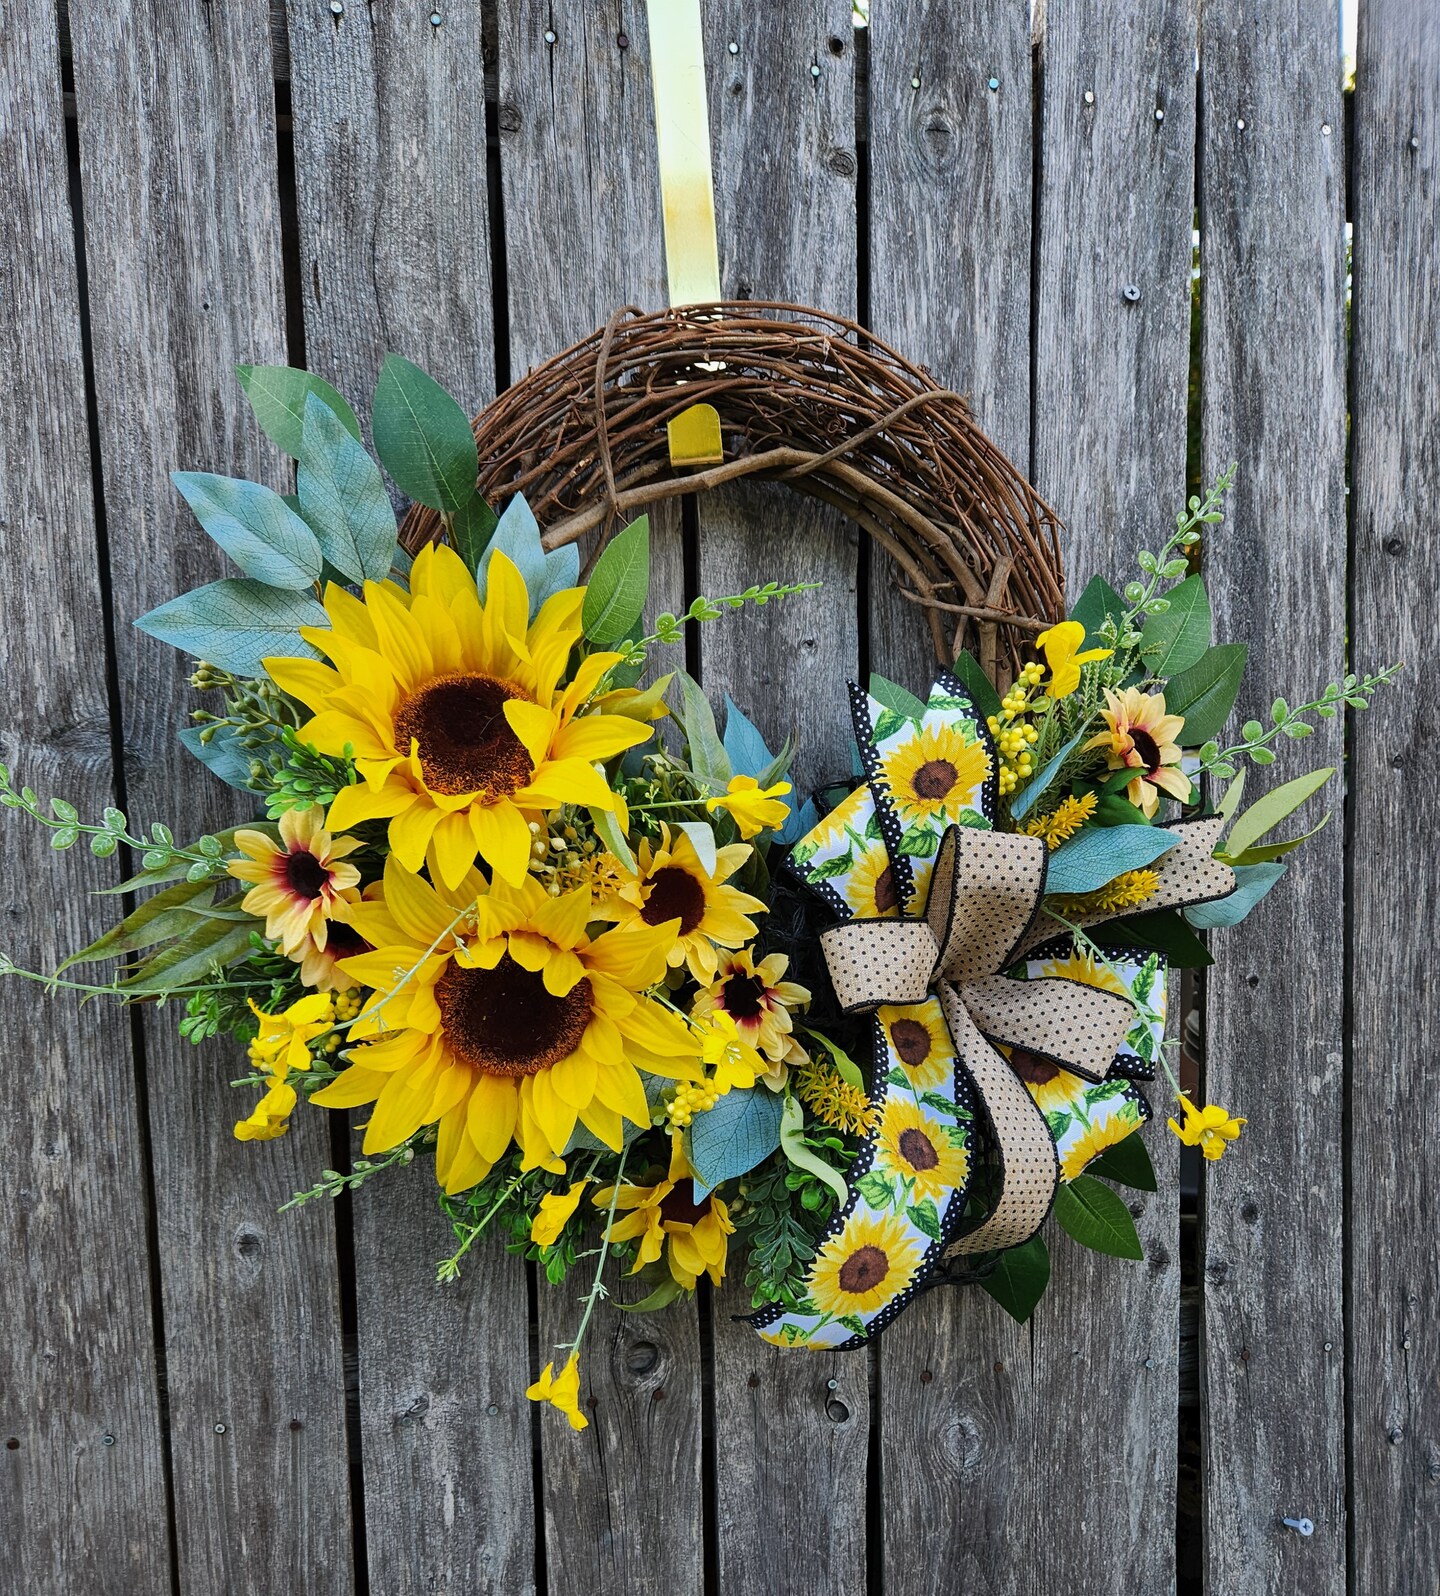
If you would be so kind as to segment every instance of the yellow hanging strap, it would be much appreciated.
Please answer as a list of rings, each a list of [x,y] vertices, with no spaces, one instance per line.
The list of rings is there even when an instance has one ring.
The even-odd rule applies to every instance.
[[[720,291],[703,42],[699,0],[647,0],[669,303],[672,307],[720,300]],[[724,460],[720,418],[712,405],[696,404],[674,418],[667,427],[671,464],[678,467],[714,464]]]

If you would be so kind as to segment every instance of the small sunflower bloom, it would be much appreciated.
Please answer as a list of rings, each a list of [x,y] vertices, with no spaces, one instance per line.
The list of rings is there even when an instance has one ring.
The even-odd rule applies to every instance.
[[[1045,690],[1048,697],[1057,700],[1070,696],[1080,685],[1081,665],[1111,657],[1114,650],[1101,648],[1081,649],[1085,638],[1085,627],[1077,621],[1063,621],[1036,637],[1036,645],[1045,655],[1051,678]]]
[[[1168,1120],[1169,1128],[1185,1146],[1198,1146],[1207,1160],[1216,1161],[1222,1157],[1228,1146],[1238,1138],[1246,1119],[1233,1117],[1220,1105],[1207,1105],[1198,1110],[1183,1093],[1180,1098],[1185,1123],[1179,1125],[1173,1117]]]
[[[559,1374],[555,1375],[553,1361],[547,1363],[538,1380],[527,1388],[526,1395],[530,1400],[547,1402],[565,1415],[572,1429],[578,1431],[588,1428],[588,1420],[579,1408],[578,1352],[572,1352]]]
[[[754,777],[742,775],[731,778],[726,793],[706,800],[706,811],[725,810],[734,819],[742,837],[748,840],[767,830],[775,830],[784,824],[789,814],[789,806],[783,802],[783,796],[792,790],[789,782],[782,781],[763,789]]]
[[[605,1241],[639,1240],[633,1274],[665,1255],[672,1278],[685,1289],[693,1290],[701,1274],[707,1274],[716,1287],[723,1281],[727,1258],[727,1237],[735,1231],[725,1204],[713,1192],[697,1202],[694,1197],[693,1173],[686,1159],[680,1134],[673,1134],[670,1166],[665,1177],[649,1187],[624,1184],[605,1188],[591,1199],[597,1208],[608,1209],[613,1199],[616,1209],[627,1211],[606,1230]]]
[[[697,994],[691,1004],[692,1019],[701,1020],[724,1013],[734,1022],[740,1040],[763,1056],[762,1074],[773,1088],[783,1087],[787,1065],[801,1063],[808,1055],[794,1037],[792,1012],[806,1008],[812,999],[808,988],[784,979],[789,960],[783,954],[771,954],[757,961],[752,947],[721,953],[714,980]]]
[[[541,1200],[539,1208],[532,1221],[530,1235],[531,1242],[543,1249],[554,1245],[576,1210],[586,1187],[589,1183],[586,1178],[571,1184],[567,1191],[562,1193],[547,1193]]]
[[[246,857],[226,866],[231,877],[252,884],[241,903],[246,912],[265,920],[265,936],[278,943],[283,953],[298,963],[326,950],[332,923],[343,914],[345,905],[359,899],[360,872],[347,858],[362,844],[351,836],[334,837],[326,830],[322,807],[286,811],[279,821],[280,843],[261,831],[242,828],[235,834],[236,845]]]
[[[1158,809],[1160,790],[1182,802],[1190,796],[1191,784],[1181,767],[1182,751],[1177,740],[1184,727],[1183,717],[1167,713],[1164,693],[1147,694],[1132,686],[1118,693],[1106,689],[1106,708],[1099,712],[1108,729],[1091,738],[1083,747],[1104,749],[1110,770],[1129,769],[1135,773],[1125,789],[1128,800],[1150,818]]]

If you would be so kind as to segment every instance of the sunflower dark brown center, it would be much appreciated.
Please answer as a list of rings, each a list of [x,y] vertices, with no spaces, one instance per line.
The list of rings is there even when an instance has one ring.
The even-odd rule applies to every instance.
[[[507,700],[532,701],[512,684],[482,675],[459,674],[437,678],[406,699],[394,719],[394,743],[397,753],[408,755],[413,741],[417,742],[425,783],[430,790],[448,797],[483,790],[496,797],[508,797],[530,780],[534,768],[531,759],[503,713]]]
[[[892,866],[887,864],[875,881],[874,895],[876,908],[883,913],[899,906],[899,898]]]
[[[847,1258],[838,1271],[838,1282],[843,1291],[853,1294],[864,1294],[882,1283],[889,1272],[889,1263],[887,1255],[881,1248],[867,1243]]]
[[[914,1127],[908,1127],[902,1131],[898,1140],[898,1146],[901,1157],[914,1170],[923,1171],[935,1168],[939,1162],[938,1156],[930,1139],[924,1132]]]
[[[935,759],[926,762],[917,769],[912,780],[912,786],[916,795],[923,799],[938,800],[948,796],[955,784],[958,775],[955,766],[947,760]]]
[[[284,864],[287,885],[298,896],[309,899],[318,898],[331,879],[331,872],[310,852],[302,850],[287,854]]]
[[[1059,1067],[1048,1060],[1018,1048],[1013,1048],[1011,1054],[1011,1065],[1022,1081],[1035,1085],[1044,1085],[1055,1079],[1060,1073]]]
[[[660,1210],[662,1221],[693,1225],[699,1222],[709,1212],[710,1200],[708,1196],[700,1203],[695,1202],[693,1196],[694,1183],[687,1179],[672,1189],[661,1201]]]
[[[905,1064],[914,1067],[924,1062],[930,1051],[932,1038],[927,1028],[919,1022],[912,1019],[903,1018],[893,1022],[890,1027],[890,1037],[896,1052]]]
[[[1150,733],[1141,728],[1131,726],[1130,735],[1135,751],[1139,756],[1142,767],[1148,772],[1153,772],[1159,768],[1160,762],[1159,747]]]
[[[548,993],[540,973],[525,970],[506,953],[493,970],[467,969],[451,963],[437,983],[436,993],[445,1041],[454,1056],[488,1074],[503,1076],[533,1075],[574,1053],[591,1019],[593,1000],[590,982],[584,978],[563,997]]]
[[[656,926],[676,919],[680,920],[680,936],[688,935],[702,922],[705,910],[704,890],[700,882],[683,868],[666,865],[649,877],[649,892],[640,916],[647,925]]]
[[[340,959],[351,957],[370,950],[371,946],[353,927],[343,921],[331,920],[328,925],[326,949]]]
[[[724,987],[724,1008],[736,1021],[753,1019],[761,1015],[763,994],[766,990],[762,979],[756,976],[736,975],[727,980]]]

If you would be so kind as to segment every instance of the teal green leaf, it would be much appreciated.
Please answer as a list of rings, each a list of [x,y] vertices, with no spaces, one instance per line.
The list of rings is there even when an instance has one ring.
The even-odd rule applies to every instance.
[[[183,727],[178,733],[182,745],[224,783],[240,790],[250,790],[251,753],[238,744],[233,726],[222,725],[215,728],[208,740],[202,739],[202,726]]]
[[[1203,579],[1197,574],[1189,576],[1167,595],[1170,607],[1164,613],[1147,617],[1143,630],[1142,649],[1148,671],[1157,678],[1168,678],[1197,664],[1210,645],[1212,632],[1211,605]]]
[[[587,588],[582,613],[584,635],[597,644],[613,643],[632,635],[639,624],[648,598],[650,579],[650,537],[648,516],[642,515],[619,532],[609,541],[593,568]]]
[[[1183,910],[1186,919],[1195,929],[1206,930],[1226,928],[1239,923],[1276,884],[1286,871],[1286,865],[1276,862],[1263,862],[1250,865],[1234,866],[1236,889],[1230,896],[1211,903],[1201,904]]]
[[[1112,1189],[1093,1177],[1083,1174],[1058,1188],[1054,1210],[1057,1223],[1079,1244],[1104,1255],[1140,1260],[1144,1255],[1134,1221],[1123,1199]]]
[[[488,595],[489,564],[497,553],[504,554],[517,568],[526,585],[532,619],[537,610],[546,586],[546,555],[542,544],[539,526],[523,494],[513,496],[498,520],[475,572],[478,592],[483,604]]]
[[[1040,1236],[1036,1235],[1022,1245],[1002,1252],[997,1259],[993,1270],[979,1280],[980,1285],[1017,1323],[1024,1324],[1029,1320],[1047,1288],[1050,1277],[1050,1261],[1047,1247]]]
[[[440,511],[457,512],[476,493],[478,454],[469,418],[459,404],[433,379],[399,354],[387,354],[381,367],[374,400],[372,422],[376,451],[395,482],[411,499]]]
[[[298,590],[311,588],[320,575],[323,564],[321,549],[313,530],[271,489],[249,481],[200,472],[172,472],[172,480],[204,529],[246,575],[273,587]]]
[[[1151,826],[1120,825],[1112,827],[1085,829],[1050,855],[1045,890],[1047,894],[1079,895],[1097,890],[1123,872],[1147,866],[1177,844],[1181,838],[1174,832]]]
[[[733,1089],[720,1098],[714,1108],[697,1115],[685,1134],[685,1152],[694,1173],[697,1202],[725,1180],[740,1176],[759,1164],[779,1147],[782,1106],[780,1096],[762,1086],[752,1089]]]
[[[313,394],[306,397],[302,449],[297,474],[297,492],[303,514],[326,560],[352,582],[383,581],[389,574],[397,541],[397,523],[378,466],[337,415]]]
[[[135,627],[195,657],[241,676],[260,676],[265,657],[316,657],[315,652],[299,635],[300,626],[329,627],[329,617],[312,595],[278,589],[255,580],[226,578],[177,597],[136,620]]]
[[[1010,806],[1012,817],[1018,820],[1024,818],[1039,797],[1049,788],[1065,762],[1078,748],[1087,735],[1088,726],[1063,745],[1030,779],[1021,791],[1012,798]]]
[[[1247,662],[1248,648],[1243,644],[1222,644],[1208,649],[1194,665],[1170,678],[1165,691],[1167,712],[1185,717],[1183,740],[1186,746],[1195,747],[1220,735],[1233,708]]]
[[[260,427],[284,453],[298,459],[302,451],[305,401],[312,393],[335,414],[354,439],[361,440],[361,428],[351,406],[332,385],[311,373],[289,366],[241,365],[235,369]]]

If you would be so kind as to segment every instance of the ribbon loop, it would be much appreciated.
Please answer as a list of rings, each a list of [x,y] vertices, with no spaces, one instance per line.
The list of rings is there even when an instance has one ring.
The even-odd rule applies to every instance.
[[[1044,977],[1022,982],[1001,976],[963,983],[959,989],[961,999],[981,1034],[993,1043],[1022,1048],[1095,1082],[1104,1079],[1134,1019],[1131,1004],[1117,995],[1068,980]]]
[[[908,1004],[922,1001],[928,993],[936,950],[935,941],[926,920],[889,919],[848,920],[821,933],[822,949],[840,1007],[849,1014],[873,1008],[881,1004]]]
[[[944,835],[933,867],[927,915],[939,952],[934,972],[958,983],[982,978],[1004,969],[1035,918],[1044,888],[1047,848],[1040,838],[951,826]]]

